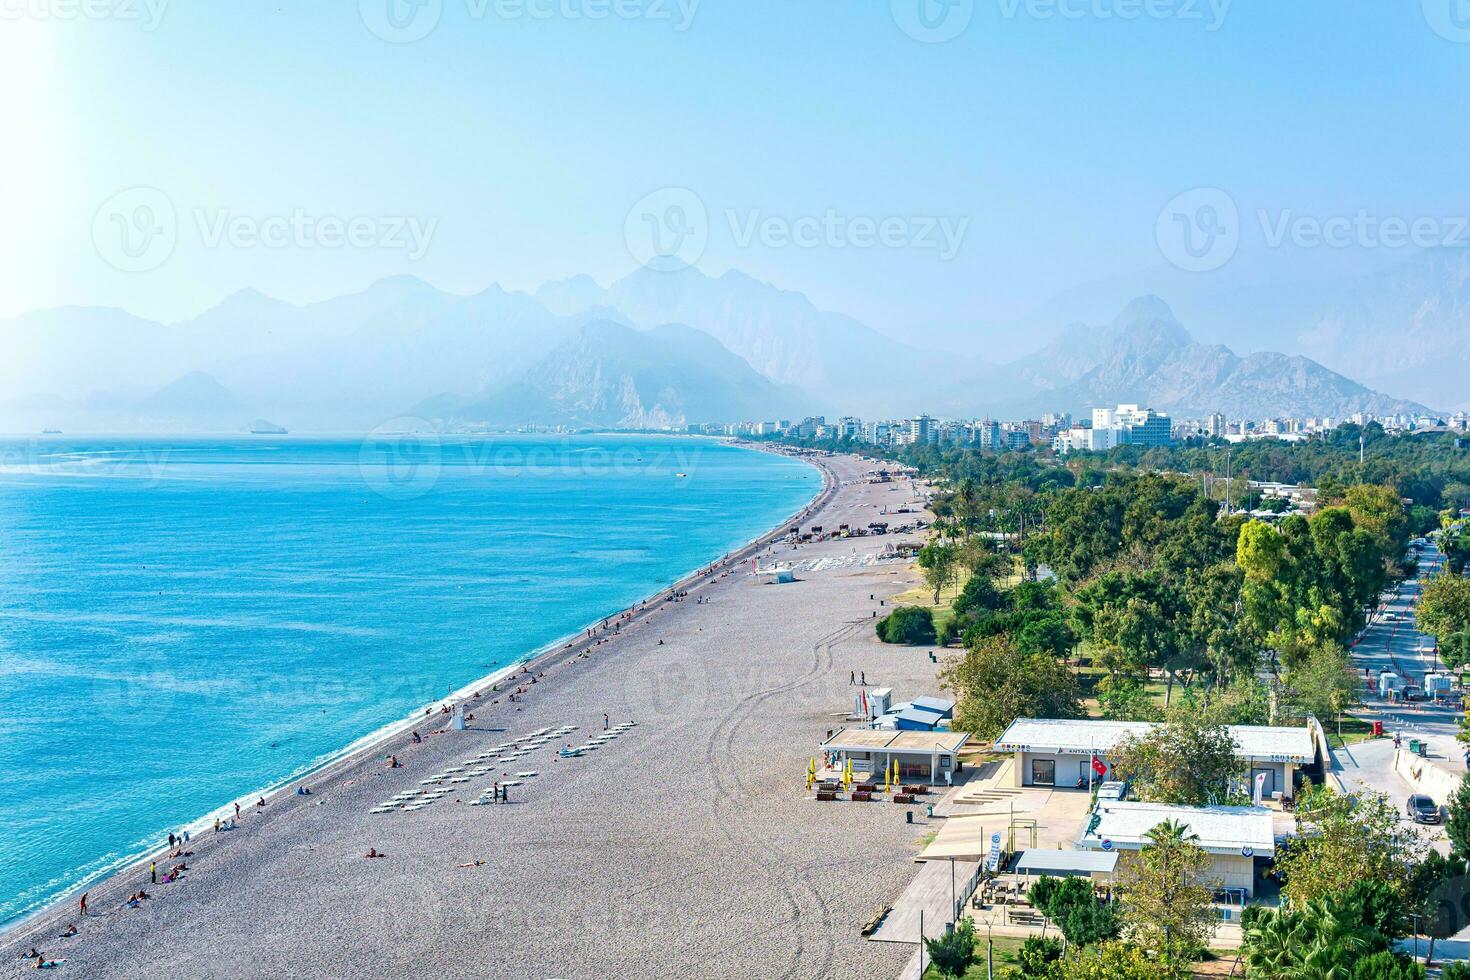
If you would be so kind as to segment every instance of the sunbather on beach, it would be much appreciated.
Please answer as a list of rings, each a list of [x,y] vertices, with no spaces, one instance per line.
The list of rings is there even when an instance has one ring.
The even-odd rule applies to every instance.
[[[60,934],[59,938],[70,938],[77,935],[79,931],[75,923],[71,923],[64,932]]]
[[[473,862],[467,863],[462,863],[457,866],[459,868],[472,868],[482,866],[486,863],[482,860],[477,859]]]
[[[364,856],[365,858],[372,859],[385,857],[387,855],[377,852],[375,847],[370,847],[369,851]]]

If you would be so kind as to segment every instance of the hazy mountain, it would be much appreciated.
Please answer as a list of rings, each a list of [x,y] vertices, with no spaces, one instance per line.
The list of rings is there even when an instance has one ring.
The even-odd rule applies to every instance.
[[[1263,353],[1239,357],[1228,348],[1195,343],[1160,299],[1138,301],[1108,327],[1068,326],[1045,348],[1002,368],[958,353],[935,353],[903,344],[848,316],[818,309],[808,298],[732,271],[714,278],[689,268],[675,273],[641,270],[604,289],[585,275],[547,284],[533,296],[492,287],[469,297],[446,293],[410,276],[385,279],[358,293],[300,306],[243,289],[193,319],[164,325],[112,309],[67,307],[1,321],[0,428],[236,428],[258,413],[297,431],[369,429],[433,397],[438,408],[495,410],[478,421],[560,420],[604,426],[618,421],[767,419],[800,413],[900,417],[919,412],[955,416],[1030,414],[1118,401],[1150,402],[1161,408],[1242,414],[1341,414],[1417,407],[1379,394],[1306,358]],[[1434,369],[1456,391],[1469,355],[1458,341],[1467,304],[1465,264],[1445,258],[1412,274],[1375,279],[1344,295],[1336,312],[1314,321],[1312,345],[1371,355],[1378,342],[1372,323],[1397,322],[1393,355],[1376,358],[1380,375],[1405,382]],[[680,343],[665,325],[686,324]]]
[[[1352,282],[1297,331],[1297,342],[1305,349],[1318,352],[1321,360],[1340,369],[1349,369],[1369,383],[1395,391],[1412,392],[1417,397],[1446,408],[1470,408],[1470,249],[1448,248],[1426,252],[1410,263]]]
[[[683,325],[665,325],[644,332],[612,321],[599,320],[583,324],[540,360],[513,378],[495,384],[471,398],[442,395],[410,410],[410,414],[500,425],[528,423],[607,427],[660,427],[737,418],[772,418],[800,411],[800,396],[770,382],[708,335]]]
[[[216,368],[220,380],[290,427],[369,428],[400,413],[404,407],[443,391],[472,392],[511,376],[543,356],[574,329],[579,320],[555,316],[529,296],[492,287],[471,297],[459,297],[432,291],[416,293],[371,314],[346,335],[320,341],[289,351],[240,360]]]
[[[967,413],[977,408],[977,387],[983,380],[998,385],[1006,383],[991,364],[971,356],[922,350],[890,338],[846,315],[820,310],[803,293],[781,289],[733,270],[713,278],[691,267],[672,272],[643,268],[603,290],[585,275],[545,285],[536,293],[538,300],[560,313],[614,309],[634,324],[644,328],[666,323],[683,323],[708,333],[772,382],[799,387],[813,395],[814,406],[822,411],[876,415],[903,414],[923,410],[933,413]]]
[[[207,429],[238,429],[249,411],[236,395],[207,373],[195,371],[178,378],[133,406],[133,413],[154,425],[184,431]]]
[[[1084,411],[1092,406],[1139,402],[1181,416],[1202,416],[1216,410],[1232,416],[1330,416],[1340,418],[1361,410],[1376,413],[1428,413],[1423,405],[1378,393],[1305,357],[1263,351],[1242,357],[1223,345],[1196,343],[1161,298],[1149,296],[1132,301],[1110,325],[1091,329],[1074,326],[1046,348],[1014,363],[1011,367],[1045,392],[1022,400],[1013,408],[1032,413],[1046,409]]]
[[[1201,340],[1224,342],[1243,349],[1274,349],[1289,354],[1301,354],[1374,388],[1395,393],[1443,409],[1470,408],[1470,249],[1447,247],[1393,257],[1381,256],[1366,271],[1294,281],[1273,280],[1265,270],[1241,267],[1242,259],[1210,275],[1193,275],[1170,269],[1152,270],[1076,286],[1062,292],[1022,321],[988,328],[1021,344],[1035,337],[1037,345],[1061,339],[1060,324],[1096,321],[1134,296],[1150,292],[1167,295],[1178,314]]]

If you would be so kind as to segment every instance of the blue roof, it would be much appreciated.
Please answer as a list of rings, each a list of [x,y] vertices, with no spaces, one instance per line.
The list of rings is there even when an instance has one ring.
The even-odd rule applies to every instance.
[[[920,726],[926,729],[934,729],[943,718],[942,713],[912,706],[897,713],[897,721],[900,726],[911,725]]]
[[[946,718],[951,716],[955,706],[955,702],[941,698],[926,696],[922,696],[912,700],[912,706],[926,710],[937,712]]]

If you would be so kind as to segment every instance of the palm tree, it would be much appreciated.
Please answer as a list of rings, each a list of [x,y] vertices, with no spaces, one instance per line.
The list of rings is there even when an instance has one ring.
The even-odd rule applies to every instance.
[[[1348,980],[1358,958],[1374,951],[1380,945],[1377,933],[1362,920],[1358,913],[1322,896],[1300,909],[1262,910],[1245,931],[1245,954],[1248,976],[1272,980]]]

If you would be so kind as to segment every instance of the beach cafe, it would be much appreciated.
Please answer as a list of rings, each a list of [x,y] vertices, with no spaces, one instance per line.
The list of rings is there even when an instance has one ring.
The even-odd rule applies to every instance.
[[[1256,862],[1272,858],[1276,852],[1272,811],[1259,807],[1225,806],[1192,807],[1129,801],[1100,801],[1076,841],[1078,850],[1121,854],[1119,866],[1126,866],[1146,846],[1148,834],[1162,822],[1175,821],[1184,825],[1196,844],[1209,854],[1212,866],[1203,877],[1215,880],[1218,893],[1237,903],[1253,897]]]
[[[959,770],[959,753],[970,737],[966,732],[881,730],[865,728],[843,728],[834,733],[821,744],[828,769],[842,768],[849,760],[855,773],[878,774],[897,761],[901,778],[922,780],[931,784],[949,784]]]
[[[996,751],[1014,753],[1014,786],[1090,787],[1095,781],[1112,779],[1110,753],[1125,737],[1146,735],[1156,727],[1153,723],[1088,719],[1016,719],[994,744]],[[1316,760],[1316,743],[1309,728],[1230,726],[1242,764],[1242,780],[1253,793],[1258,785],[1260,800],[1292,796],[1296,770]]]

